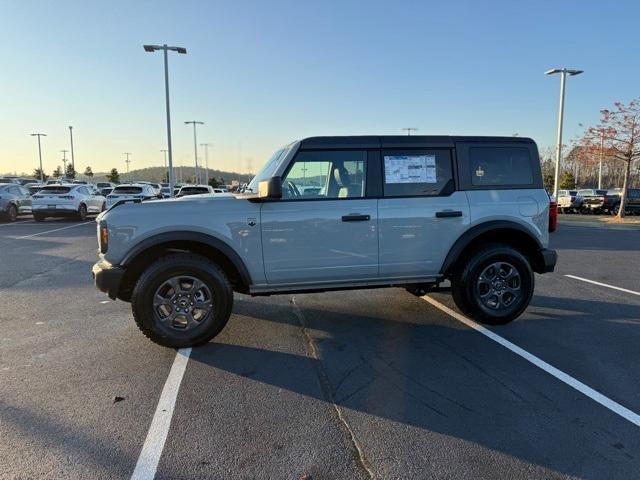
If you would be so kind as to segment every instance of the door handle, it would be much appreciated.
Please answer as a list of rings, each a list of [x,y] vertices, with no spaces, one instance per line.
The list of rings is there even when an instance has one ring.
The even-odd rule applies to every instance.
[[[370,219],[370,215],[352,214],[348,215],[346,215],[342,216],[342,221],[344,222],[365,221],[369,221]]]
[[[435,216],[438,218],[447,218],[458,217],[462,217],[463,215],[462,211],[444,210],[446,211],[440,211],[436,212]]]

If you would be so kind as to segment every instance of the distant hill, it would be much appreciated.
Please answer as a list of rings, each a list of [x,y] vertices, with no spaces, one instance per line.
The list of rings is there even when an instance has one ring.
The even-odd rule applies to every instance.
[[[133,170],[128,173],[119,170],[120,177],[120,181],[137,180],[159,182],[163,181],[165,177],[166,171],[164,167],[150,167],[148,168]],[[239,174],[241,173],[209,169],[209,178],[222,178],[225,184],[230,184],[234,179],[242,183],[248,182],[253,178],[253,174]],[[181,173],[184,182],[193,182],[195,169],[194,167],[174,167],[176,177],[176,181],[180,181]],[[103,181],[109,172],[94,172],[93,181]],[[205,169],[199,169],[200,173],[204,182]]]

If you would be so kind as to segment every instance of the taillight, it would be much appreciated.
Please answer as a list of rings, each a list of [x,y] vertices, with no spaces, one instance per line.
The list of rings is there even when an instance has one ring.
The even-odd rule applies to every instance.
[[[108,243],[109,239],[108,228],[106,221],[101,221],[99,225],[99,240],[100,252],[104,254],[108,251]]]
[[[549,206],[549,219],[548,232],[554,232],[557,228],[558,218],[558,214],[557,210],[558,205],[555,200],[551,200]]]

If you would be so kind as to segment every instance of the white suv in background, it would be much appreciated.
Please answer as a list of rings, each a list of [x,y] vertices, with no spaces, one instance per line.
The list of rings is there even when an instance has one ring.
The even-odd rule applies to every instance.
[[[82,221],[85,219],[88,213],[100,213],[106,209],[106,198],[96,193],[88,185],[76,184],[64,184],[62,185],[48,185],[43,187],[39,192],[32,196],[32,210],[34,218],[37,222],[43,221],[47,217],[60,217],[69,216],[74,217]]]
[[[122,200],[133,200],[142,201],[161,198],[163,196],[149,184],[128,184],[115,187],[106,199],[106,204],[107,208],[110,208],[118,202]]]

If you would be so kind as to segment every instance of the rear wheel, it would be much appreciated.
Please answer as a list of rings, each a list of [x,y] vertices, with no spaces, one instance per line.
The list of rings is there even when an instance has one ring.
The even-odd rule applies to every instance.
[[[7,217],[10,222],[12,222],[16,220],[18,215],[18,211],[16,206],[13,204],[11,204],[7,212]]]
[[[87,213],[87,209],[85,204],[81,204],[78,210],[77,215],[78,220],[83,221],[86,219]]]
[[[230,316],[233,302],[233,291],[225,274],[217,265],[201,255],[180,253],[160,258],[145,270],[135,285],[131,299],[133,315],[138,326],[144,334],[154,342],[164,346],[176,348],[195,346],[206,343],[218,334],[225,326]]]
[[[473,252],[452,279],[452,287],[453,299],[460,310],[475,320],[482,323],[496,325],[508,323],[522,314],[527,307],[532,297],[534,289],[534,275],[527,259],[518,251],[506,245],[492,244]]]

